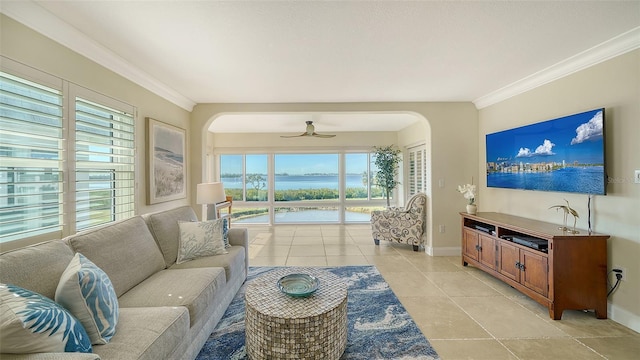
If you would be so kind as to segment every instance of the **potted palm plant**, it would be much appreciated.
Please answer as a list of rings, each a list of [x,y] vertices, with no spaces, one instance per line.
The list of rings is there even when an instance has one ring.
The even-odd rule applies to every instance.
[[[393,145],[388,146],[374,147],[374,163],[377,167],[377,171],[374,177],[374,184],[384,189],[385,196],[388,208],[390,205],[390,194],[400,183],[397,179],[399,164],[402,160],[400,155],[402,151]]]

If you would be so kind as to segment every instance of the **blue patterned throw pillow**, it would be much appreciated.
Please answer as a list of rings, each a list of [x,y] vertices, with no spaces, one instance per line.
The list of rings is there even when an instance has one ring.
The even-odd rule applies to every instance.
[[[223,241],[225,245],[225,248],[230,248],[231,246],[229,242],[228,236],[229,226],[229,222],[227,218],[224,218],[223,221]]]
[[[26,289],[13,285],[0,283],[0,353],[11,353],[16,354],[50,352],[83,352],[88,353],[93,350],[87,333],[79,321],[65,309],[47,297]]]
[[[80,253],[76,253],[62,275],[55,293],[55,300],[77,317],[87,331],[92,344],[107,344],[115,333],[119,313],[119,304],[114,288],[107,274],[92,262]]]
[[[210,221],[194,222],[186,222],[178,221],[180,232],[178,252],[176,264],[180,264],[200,257],[217,255],[228,253],[225,248],[223,229],[225,219],[219,219]]]

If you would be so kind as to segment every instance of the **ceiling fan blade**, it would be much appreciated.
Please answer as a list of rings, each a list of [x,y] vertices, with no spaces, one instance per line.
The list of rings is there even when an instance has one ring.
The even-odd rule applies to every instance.
[[[319,134],[314,132],[312,135],[312,136],[322,138],[331,138],[337,136],[335,135],[323,134]]]
[[[307,136],[309,135],[305,132],[306,133],[304,133],[297,135],[289,135],[291,136],[284,135],[279,136],[282,138],[291,138]]]

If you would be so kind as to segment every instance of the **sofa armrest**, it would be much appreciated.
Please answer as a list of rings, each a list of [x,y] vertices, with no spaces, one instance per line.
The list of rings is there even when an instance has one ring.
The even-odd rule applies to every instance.
[[[249,264],[249,245],[248,232],[246,228],[230,228],[228,232],[228,236],[229,244],[233,246],[240,246],[244,247],[245,251],[245,263],[246,269],[248,272]]]
[[[243,246],[248,249],[248,232],[246,228],[230,228],[228,232],[228,237],[230,245],[235,246]]]

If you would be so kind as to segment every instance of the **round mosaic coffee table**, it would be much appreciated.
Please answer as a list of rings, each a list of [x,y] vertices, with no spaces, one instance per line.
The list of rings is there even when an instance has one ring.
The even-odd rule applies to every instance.
[[[347,285],[334,274],[318,268],[301,268],[289,267],[271,271],[248,283],[245,295],[245,341],[247,354],[250,359],[339,359],[346,347],[347,335]],[[311,275],[319,279],[319,288],[308,297],[293,297],[282,292],[277,283],[281,277],[295,273],[299,273]]]

